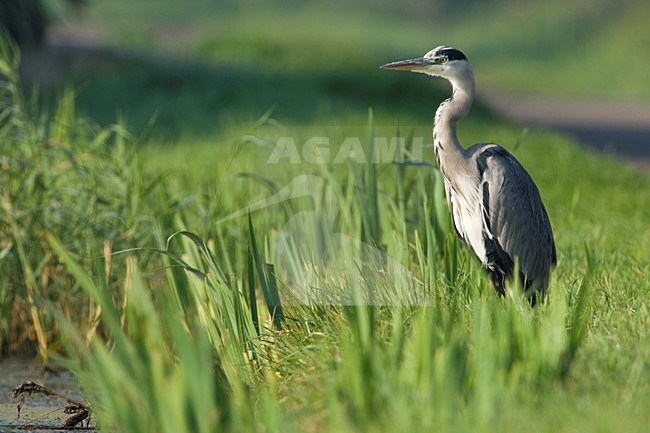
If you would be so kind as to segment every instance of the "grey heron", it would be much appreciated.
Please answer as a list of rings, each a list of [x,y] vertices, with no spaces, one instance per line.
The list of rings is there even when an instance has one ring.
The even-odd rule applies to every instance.
[[[546,295],[550,273],[556,262],[556,248],[550,222],[538,189],[528,173],[509,151],[495,143],[479,143],[467,148],[462,147],[456,135],[457,123],[468,115],[475,94],[475,81],[472,68],[467,58],[461,51],[449,46],[439,46],[419,58],[394,62],[381,66],[386,69],[412,71],[446,79],[452,85],[452,96],[440,104],[436,112],[433,129],[434,149],[438,166],[444,178],[446,196],[456,233],[473,251],[480,260],[483,267],[490,275],[493,286],[499,294],[504,295],[506,281],[514,279],[516,270],[532,306]]]

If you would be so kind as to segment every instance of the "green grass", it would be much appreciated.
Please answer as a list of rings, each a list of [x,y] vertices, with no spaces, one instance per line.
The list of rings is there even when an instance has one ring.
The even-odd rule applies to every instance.
[[[54,354],[76,373],[104,431],[543,431],[643,431],[648,422],[650,345],[647,341],[650,256],[650,180],[614,159],[589,154],[564,137],[550,132],[522,130],[497,119],[479,106],[459,128],[462,143],[491,140],[512,148],[540,187],[556,235],[559,263],[552,277],[550,303],[533,311],[517,293],[499,300],[476,262],[452,233],[439,173],[431,167],[391,163],[365,164],[384,138],[405,137],[405,150],[393,156],[433,161],[432,149],[416,147],[428,140],[435,103],[446,96],[425,77],[376,70],[382,62],[421,53],[432,45],[418,24],[401,33],[403,22],[379,17],[340,17],[340,32],[325,32],[328,22],[313,15],[318,6],[295,8],[288,16],[263,10],[238,18],[235,9],[219,18],[209,14],[210,6],[202,2],[205,22],[215,18],[214,30],[204,26],[191,49],[218,64],[178,64],[147,59],[127,64],[118,60],[109,69],[81,79],[78,98],[70,91],[57,98],[50,113],[42,111],[37,100],[25,100],[16,79],[14,56],[4,53],[0,134],[3,140],[0,251],[0,350],[5,354],[27,349],[44,357]],[[316,136],[330,140],[319,148],[325,163],[313,163],[304,155],[305,143]],[[295,142],[299,161],[286,157],[270,163],[282,136]],[[183,21],[187,9],[168,1],[159,14]],[[99,5],[108,25],[125,7],[117,2]],[[121,109],[131,127],[109,126]],[[294,33],[281,32],[283,20],[295,20]],[[333,52],[327,44],[343,40],[350,44]],[[157,111],[159,118],[150,133],[142,132]],[[146,47],[163,42],[135,35]],[[397,40],[373,49],[387,34]],[[252,24],[243,33],[237,19]],[[94,116],[104,129],[78,113]],[[301,295],[320,302],[300,304]],[[476,50],[478,70],[485,61]]]

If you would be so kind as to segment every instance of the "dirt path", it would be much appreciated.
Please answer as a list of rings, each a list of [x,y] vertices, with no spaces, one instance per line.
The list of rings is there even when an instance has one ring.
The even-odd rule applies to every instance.
[[[547,127],[563,131],[574,136],[583,144],[598,151],[620,155],[650,174],[650,104],[581,100],[565,100],[524,97],[498,93],[485,92],[481,96],[490,107],[505,117],[522,124],[535,127]]]

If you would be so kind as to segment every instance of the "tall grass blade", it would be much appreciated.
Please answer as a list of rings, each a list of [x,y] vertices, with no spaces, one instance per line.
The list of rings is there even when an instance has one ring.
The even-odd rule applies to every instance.
[[[382,248],[380,236],[380,219],[378,189],[377,166],[378,164],[374,139],[373,114],[372,108],[368,111],[368,141],[370,161],[366,166],[366,174],[364,187],[365,205],[361,210],[367,209],[368,217],[365,219],[369,225],[367,228],[367,241],[375,247]]]
[[[284,316],[282,308],[280,304],[279,296],[277,288],[277,283],[274,271],[271,275],[266,273],[258,246],[252,222],[252,218],[249,213],[248,220],[251,253],[263,295],[269,314],[276,329],[281,329],[284,321]]]
[[[571,316],[571,322],[569,326],[568,337],[568,345],[564,353],[563,363],[561,372],[562,377],[566,377],[575,358],[576,354],[586,335],[589,323],[591,319],[591,306],[592,302],[591,287],[591,281],[593,277],[594,267],[594,260],[587,244],[585,242],[585,255],[587,262],[587,271],[583,278],[579,288]]]
[[[271,303],[271,316],[276,329],[281,329],[284,322],[285,318],[279,295],[278,284],[275,272],[275,268],[273,264],[267,263],[265,267],[268,284],[269,296]]]
[[[254,327],[258,336],[261,335],[258,310],[257,309],[257,304],[255,288],[256,287],[255,280],[255,264],[253,256],[250,245],[248,249],[247,260],[247,271],[248,293],[248,299],[249,307],[251,311],[251,318]]]

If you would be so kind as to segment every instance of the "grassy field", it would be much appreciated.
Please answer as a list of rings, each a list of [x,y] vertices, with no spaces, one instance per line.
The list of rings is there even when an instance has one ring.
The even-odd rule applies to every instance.
[[[0,131],[2,142],[2,237],[0,241],[0,354],[35,353],[55,359],[75,371],[103,431],[143,432],[282,431],[643,431],[650,422],[649,328],[650,179],[618,161],[589,154],[565,137],[550,132],[528,131],[497,119],[478,104],[459,131],[462,143],[492,140],[511,149],[536,180],[550,215],[558,247],[558,267],[552,277],[550,302],[532,311],[514,289],[506,299],[496,297],[479,265],[453,235],[438,171],[408,160],[434,161],[429,142],[431,117],[448,88],[425,77],[379,71],[378,64],[420,54],[439,42],[467,46],[481,83],[498,82],[513,57],[522,71],[506,80],[517,90],[526,78],[546,91],[568,70],[550,60],[542,74],[522,54],[530,44],[488,28],[479,10],[456,26],[430,28],[423,20],[385,5],[371,14],[327,13],[315,3],[283,9],[252,8],[248,2],[221,9],[199,0],[192,11],[176,2],[157,0],[155,9],[143,5],[127,11],[126,1],[97,2],[88,13],[98,32],[110,33],[113,46],[135,50],[73,80],[76,92],[60,90],[48,108],[21,90],[16,73],[17,55],[3,44]],[[523,11],[503,6],[503,19],[520,24],[519,13],[535,17],[539,44],[576,34],[574,44],[586,42],[584,59],[599,59],[582,19],[559,19],[538,5]],[[642,26],[633,19],[646,6],[626,2],[631,43],[620,44],[609,2],[599,2],[588,17],[594,27],[608,21],[601,43],[630,51]],[[634,98],[649,90],[632,79],[610,82],[594,72],[594,78],[572,88],[575,94],[608,95],[631,86],[622,96]],[[477,23],[510,49],[491,55]],[[458,21],[458,11],[448,11],[449,20]]]

